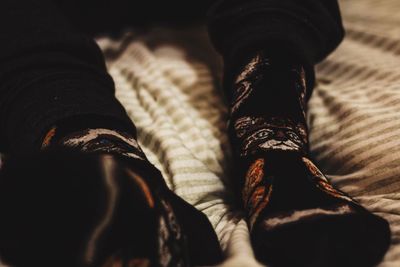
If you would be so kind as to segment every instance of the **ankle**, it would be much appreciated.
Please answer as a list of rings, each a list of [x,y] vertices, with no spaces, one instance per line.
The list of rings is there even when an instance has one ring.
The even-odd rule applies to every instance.
[[[232,92],[231,107],[231,116],[234,117],[245,115],[252,113],[264,114],[268,113],[271,116],[282,116],[289,117],[295,120],[303,120],[306,109],[307,96],[311,90],[307,81],[312,80],[312,73],[306,73],[306,67],[295,58],[273,56],[265,50],[261,50],[245,60],[236,69],[231,79],[227,84]]]
[[[47,150],[57,148],[67,148],[89,153],[100,153],[111,154],[144,160],[146,158],[137,141],[135,131],[129,130],[129,127],[122,125],[117,122],[109,121],[103,118],[86,117],[84,118],[71,118],[67,120],[59,122],[51,128],[44,136],[42,140],[41,150]]]
[[[230,112],[230,133],[233,146],[239,156],[244,157],[271,152],[290,152],[304,155],[308,154],[308,132],[306,122],[306,97],[307,91],[306,76],[303,66],[293,59],[284,58],[280,59],[269,55],[264,51],[260,51],[246,61],[238,71],[232,84],[233,94]]]

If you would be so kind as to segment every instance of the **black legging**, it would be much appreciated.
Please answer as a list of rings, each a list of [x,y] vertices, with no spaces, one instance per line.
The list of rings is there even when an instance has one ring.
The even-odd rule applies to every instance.
[[[154,21],[179,23],[202,19],[208,9],[207,22],[211,39],[215,47],[224,57],[227,77],[232,68],[240,58],[261,48],[270,48],[273,53],[284,56],[291,54],[302,60],[308,71],[311,89],[314,64],[324,58],[339,44],[343,37],[343,30],[337,0],[222,0],[218,1],[204,0],[159,0],[57,0],[1,0],[0,9],[0,150],[12,154],[27,153],[38,150],[41,138],[50,126],[61,120],[76,116],[94,115],[117,121],[134,131],[134,126],[121,105],[114,96],[114,86],[112,78],[108,75],[102,54],[89,33],[114,32],[126,26],[145,24]]]

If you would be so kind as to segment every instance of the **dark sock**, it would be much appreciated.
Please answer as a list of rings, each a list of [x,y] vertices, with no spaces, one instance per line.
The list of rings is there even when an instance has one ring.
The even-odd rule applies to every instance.
[[[9,205],[14,208],[0,208],[8,219],[0,223],[0,250],[0,257],[16,267],[31,266],[36,262],[43,266],[77,266],[82,267],[107,266],[183,266],[216,264],[222,260],[222,255],[216,235],[206,216],[181,199],[168,189],[161,174],[147,159],[137,143],[135,133],[128,128],[104,118],[85,116],[61,121],[52,127],[43,137],[42,152],[29,158],[19,159],[11,159],[6,163],[0,179],[1,186],[0,193],[5,198],[10,195],[4,191],[12,193],[18,201]],[[32,226],[22,231],[26,234],[18,234],[24,227],[14,220],[26,220],[33,212],[35,206],[40,206],[40,213]],[[14,193],[25,184],[31,193]],[[46,251],[52,255],[43,262],[45,255],[37,251]],[[51,259],[61,259],[64,263],[54,263]],[[33,182],[27,182],[28,177],[37,179]],[[45,230],[50,222],[52,231]],[[10,248],[14,242],[18,243],[15,248]],[[31,247],[32,242],[36,242],[35,248]],[[18,216],[13,213],[14,209],[18,211]],[[52,209],[57,216],[54,220]]]
[[[76,151],[62,150],[50,150],[28,158],[10,159],[6,162],[0,177],[2,203],[0,203],[3,219],[0,223],[0,254],[3,261],[12,266],[20,267],[31,266],[75,266],[79,267],[118,266],[118,262],[123,266],[169,266],[188,266],[189,262],[187,250],[186,237],[179,223],[173,208],[162,192],[163,187],[154,183],[155,173],[141,169],[131,161],[122,160],[112,155],[101,154],[83,154]]]
[[[308,145],[308,131],[306,123],[306,75],[302,65],[292,59],[269,56],[264,50],[249,58],[239,70],[233,83],[233,94],[229,130],[239,175],[238,185],[247,215],[254,249],[257,257],[264,262],[279,266],[372,266],[382,258],[390,242],[390,232],[387,221],[370,213],[350,197],[332,186],[327,179],[311,160]]]

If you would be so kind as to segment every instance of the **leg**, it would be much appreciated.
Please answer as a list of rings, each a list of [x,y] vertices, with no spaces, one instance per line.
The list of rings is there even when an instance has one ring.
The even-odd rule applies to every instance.
[[[247,212],[253,246],[257,256],[261,261],[278,266],[372,266],[382,258],[390,242],[390,232],[387,222],[367,211],[350,197],[331,186],[326,178],[313,163],[308,148],[308,131],[306,123],[306,105],[314,84],[314,65],[328,55],[340,42],[344,36],[337,1],[287,1],[262,0],[239,1],[219,1],[210,12],[209,22],[211,39],[225,60],[225,92],[231,104],[229,132],[238,169],[236,182],[245,208]]]
[[[10,156],[0,176],[1,194],[4,198],[0,202],[3,218],[0,223],[0,257],[12,266],[54,266],[54,262],[63,261],[56,266],[110,266],[119,262],[135,266],[146,263],[158,266],[188,266],[188,257],[193,264],[206,265],[216,263],[221,257],[218,242],[210,224],[204,216],[175,195],[167,188],[160,173],[146,158],[136,141],[135,128],[121,105],[115,98],[113,81],[107,72],[101,52],[93,40],[77,31],[50,0],[6,0],[1,3],[0,18],[1,25],[0,78],[0,122],[3,130],[0,148]],[[198,250],[205,246],[209,251],[204,257]],[[188,231],[192,226],[199,231]]]
[[[10,154],[24,154],[36,151],[41,148],[41,140],[50,127],[58,121],[74,116],[93,116],[104,118],[105,124],[109,121],[113,121],[123,129],[134,132],[134,127],[127,116],[123,108],[114,96],[114,87],[112,79],[107,73],[102,55],[100,50],[92,39],[75,31],[57,10],[49,0],[30,0],[10,1],[3,1],[0,17],[2,35],[1,39],[0,66],[1,79],[0,86],[1,99],[0,104],[0,121],[3,130],[2,135],[1,150]]]

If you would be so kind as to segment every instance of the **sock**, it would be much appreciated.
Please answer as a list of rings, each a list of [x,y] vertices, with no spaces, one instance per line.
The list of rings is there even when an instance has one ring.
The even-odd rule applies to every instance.
[[[10,159],[5,165],[0,181],[3,185],[1,191],[13,193],[25,182],[26,177],[38,177],[37,181],[27,183],[31,193],[19,195],[17,203],[18,217],[13,213],[13,209],[1,209],[9,219],[0,224],[0,235],[6,236],[0,244],[0,255],[11,264],[16,264],[23,259],[29,259],[30,263],[41,261],[41,266],[50,266],[50,258],[46,258],[39,251],[53,251],[54,258],[68,257],[64,266],[158,266],[162,267],[173,266],[212,265],[219,263],[223,258],[216,234],[206,216],[173,193],[167,186],[161,174],[147,159],[136,140],[136,133],[129,128],[105,118],[90,116],[72,118],[58,122],[44,134],[40,153],[24,159]],[[18,218],[25,221],[34,206],[40,206],[41,213],[32,227],[24,230],[25,234],[18,235],[24,227],[14,221]],[[20,246],[13,249],[7,249],[17,239]],[[57,209],[57,222],[52,219],[53,209]],[[47,223],[53,221],[50,232],[46,232]],[[43,242],[38,240],[37,232],[42,232]],[[81,255],[83,247],[87,248],[86,258]],[[30,245],[35,239],[37,243],[35,250]],[[57,239],[58,231],[63,231],[70,234],[60,234]],[[88,235],[95,241],[90,244]],[[64,247],[58,251],[57,244]],[[3,226],[9,230],[1,232]],[[5,199],[10,194],[3,193]],[[74,201],[68,201],[69,195]],[[45,197],[49,201],[42,202]],[[52,243],[50,248],[46,243]],[[113,211],[108,210],[112,205]],[[35,260],[30,258],[34,254]]]
[[[9,159],[6,163],[0,176],[1,196],[0,208],[4,217],[0,224],[0,254],[3,261],[12,266],[73,266],[86,267],[109,266],[189,266],[186,238],[170,202],[161,192],[162,186],[152,184],[145,180],[156,175],[138,168],[132,161],[123,160],[112,155],[100,154],[86,154],[68,150],[49,150],[30,157]]]
[[[238,71],[232,84],[233,94],[230,109],[229,131],[239,176],[237,183],[248,220],[253,247],[259,260],[278,266],[370,266],[379,261],[386,251],[390,242],[390,232],[387,221],[369,212],[349,196],[332,186],[326,177],[311,160],[308,144],[308,131],[306,123],[307,81],[303,66],[290,57],[282,58],[271,56],[264,51],[260,51],[246,61]]]

